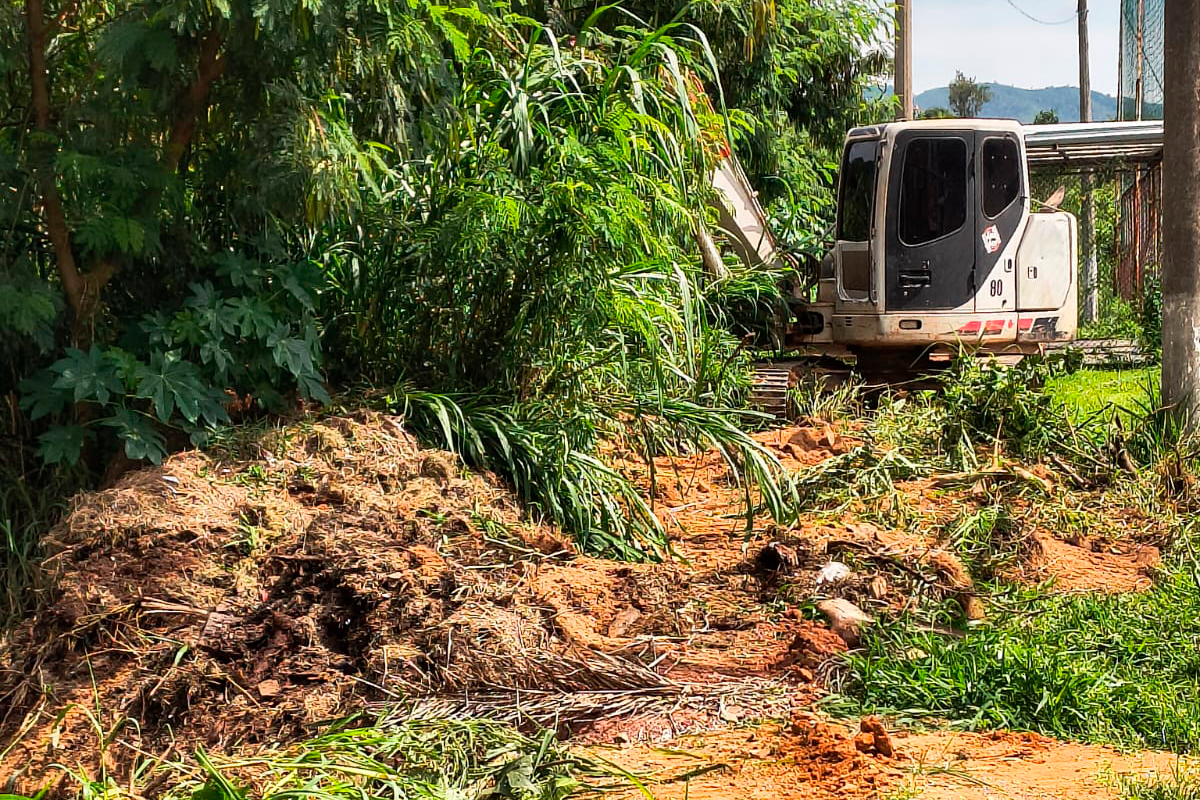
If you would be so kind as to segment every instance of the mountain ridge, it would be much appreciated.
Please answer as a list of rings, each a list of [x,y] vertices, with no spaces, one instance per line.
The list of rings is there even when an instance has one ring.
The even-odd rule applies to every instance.
[[[1072,86],[1051,86],[1038,89],[1026,89],[1005,84],[987,82],[983,84],[991,90],[993,96],[981,109],[980,116],[987,118],[1005,118],[1016,119],[1026,124],[1032,123],[1038,112],[1045,110],[1054,110],[1062,123],[1079,121],[1079,88]],[[920,112],[937,107],[948,108],[948,87],[934,87],[915,95],[914,102]],[[1098,121],[1116,119],[1117,98],[1094,90],[1092,96],[1092,119]],[[894,94],[890,83],[881,92],[885,97]]]

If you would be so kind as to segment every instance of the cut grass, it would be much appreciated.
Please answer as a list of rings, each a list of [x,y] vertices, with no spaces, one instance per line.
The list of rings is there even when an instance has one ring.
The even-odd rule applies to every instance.
[[[531,739],[500,723],[484,720],[408,719],[399,715],[381,718],[361,728],[335,724],[323,735],[290,747],[267,750],[247,758],[230,759],[197,750],[191,759],[172,761],[150,759],[135,774],[154,794],[172,800],[227,800],[305,798],[360,800],[433,800],[489,798],[496,800],[558,800],[580,793],[592,793],[616,787],[645,789],[635,776],[616,767],[570,753],[556,743],[551,730]],[[69,789],[79,800],[139,798],[143,786],[118,784],[110,775],[91,776],[82,771],[66,771],[73,784]],[[0,798],[35,800],[14,795],[0,794]]]
[[[1035,590],[1012,589],[994,618],[958,638],[928,632],[903,619],[882,624],[868,635],[863,650],[849,656],[844,692],[831,703],[843,712],[892,714],[907,719],[947,720],[957,728],[1033,730],[1058,737],[1185,751],[1200,751],[1200,559],[1190,545],[1177,550],[1153,589],[1140,594],[1048,596]]]
[[[1160,374],[1157,367],[1125,370],[1103,370],[1083,369],[1055,377],[1048,382],[1047,391],[1059,403],[1066,408],[1071,419],[1078,423],[1110,406],[1130,412],[1143,404],[1150,395],[1150,387],[1154,387],[1156,395]]]
[[[1176,767],[1174,774],[1167,778],[1145,779],[1124,779],[1120,785],[1122,800],[1200,800],[1200,782],[1194,773],[1190,774],[1180,767]]]

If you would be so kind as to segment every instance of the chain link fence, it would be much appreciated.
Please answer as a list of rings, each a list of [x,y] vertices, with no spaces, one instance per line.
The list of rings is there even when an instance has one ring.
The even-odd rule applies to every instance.
[[[1163,119],[1164,20],[1164,0],[1121,0],[1120,66],[1118,120]]]

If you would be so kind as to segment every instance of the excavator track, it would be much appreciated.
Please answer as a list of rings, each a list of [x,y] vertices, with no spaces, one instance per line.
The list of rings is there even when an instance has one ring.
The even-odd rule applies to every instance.
[[[791,366],[781,366],[769,363],[755,365],[749,399],[750,406],[757,410],[784,420],[787,416],[788,406],[787,391],[793,384],[793,372]]]

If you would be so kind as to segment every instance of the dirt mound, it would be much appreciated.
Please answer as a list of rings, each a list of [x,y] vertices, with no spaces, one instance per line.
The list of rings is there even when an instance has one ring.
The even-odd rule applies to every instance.
[[[810,713],[799,713],[786,727],[768,726],[679,739],[668,749],[653,750],[643,747],[599,750],[602,756],[639,775],[647,776],[648,788],[656,799],[685,798],[692,800],[723,800],[734,797],[750,800],[865,798],[879,797],[882,789],[898,784],[904,764],[874,752],[864,753],[856,744],[856,734],[852,730]]]
[[[744,525],[727,515],[740,496],[717,463],[711,466],[713,503],[704,526],[676,537],[679,560],[656,564],[627,564],[576,556],[551,528],[526,521],[516,500],[493,476],[466,471],[450,454],[422,449],[392,416],[365,414],[301,422],[242,446],[243,458],[222,460],[194,452],[173,456],[161,467],[130,473],[111,489],[82,496],[48,541],[55,600],[0,648],[0,700],[3,743],[16,742],[0,764],[0,774],[16,774],[18,787],[37,788],[55,761],[94,763],[121,774],[139,754],[198,744],[228,752],[302,735],[324,720],[399,698],[463,698],[463,713],[512,708],[512,691],[522,690],[527,703],[541,692],[554,711],[546,720],[585,734],[586,723],[608,720],[611,735],[663,737],[728,721],[730,705],[749,718],[783,712],[809,694],[780,690],[779,680],[805,680],[788,667],[789,645],[813,623],[780,614],[743,551]],[[667,731],[610,724],[615,715],[635,720],[672,705],[691,710]],[[120,731],[106,747],[94,731]],[[534,701],[525,718],[540,718]]]
[[[84,496],[50,538],[47,565],[56,580],[56,600],[4,646],[0,683],[5,729],[20,740],[4,765],[33,771],[60,749],[97,750],[85,708],[99,709],[103,729],[128,725],[130,746],[156,750],[160,735],[221,747],[301,733],[306,726],[353,707],[360,700],[492,681],[585,683],[594,676],[569,674],[576,661],[568,643],[555,639],[539,608],[509,602],[524,578],[511,553],[569,549],[547,531],[526,524],[512,496],[489,476],[463,472],[449,455],[421,450],[393,418],[365,415],[304,423],[262,440],[255,460],[224,464],[193,451],[169,459],[162,467],[131,473],[110,490]]]
[[[826,624],[806,619],[800,604],[840,597],[878,618],[912,603],[959,599],[967,616],[975,598],[971,576],[942,540],[947,522],[979,501],[968,492],[935,489],[930,481],[898,484],[889,502],[905,504],[918,524],[887,527],[888,508],[809,513],[787,529],[739,513],[745,496],[717,451],[655,462],[654,492],[645,466],[611,458],[644,487],[671,538],[672,557],[659,564],[629,564],[576,555],[555,529],[527,520],[512,494],[493,476],[465,470],[451,454],[420,448],[394,416],[366,413],[303,421],[242,444],[237,458],[181,453],[159,467],[128,474],[112,489],[82,496],[47,541],[53,602],[0,646],[0,775],[15,775],[14,789],[37,791],[63,762],[127,779],[136,760],[198,745],[231,754],[310,733],[328,719],[404,701],[413,713],[434,716],[485,714],[516,723],[538,722],[585,741],[655,741],[765,718],[783,718],[809,703],[845,644]],[[819,772],[807,777],[854,794],[876,770],[875,754],[858,753],[852,736],[822,731],[788,733],[789,756]],[[833,428],[795,427],[755,434],[790,469],[799,470],[849,450],[854,444]],[[1034,501],[1016,500],[1033,533],[1043,530]],[[1102,572],[1119,542],[1106,540],[1107,551],[1088,550]],[[1035,552],[1054,555],[1055,539]]]

